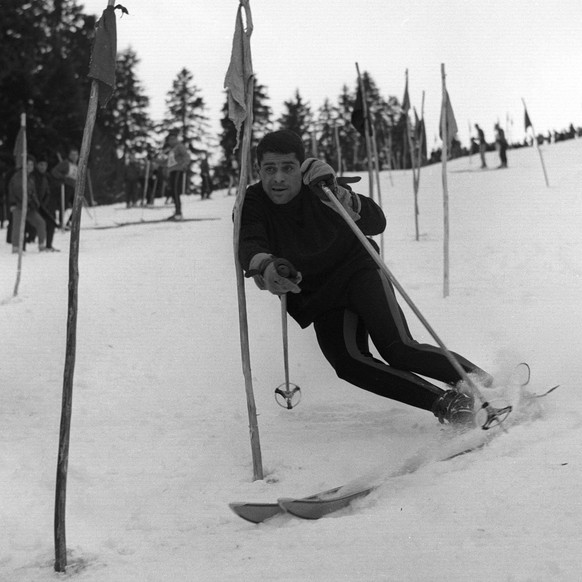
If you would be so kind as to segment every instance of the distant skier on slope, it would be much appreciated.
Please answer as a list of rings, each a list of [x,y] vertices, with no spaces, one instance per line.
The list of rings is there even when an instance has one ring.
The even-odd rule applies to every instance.
[[[320,348],[340,378],[375,394],[433,412],[439,421],[459,425],[474,425],[473,397],[454,389],[461,379],[440,348],[416,342],[412,337],[391,285],[360,242],[317,185],[323,181],[329,186],[365,235],[378,235],[386,228],[386,220],[381,208],[371,198],[354,193],[343,178],[337,179],[331,166],[314,158],[306,159],[302,140],[293,131],[281,130],[266,135],[257,147],[260,181],[247,189],[242,212],[239,257],[247,276],[252,276],[259,287],[277,295],[288,294],[287,307],[289,313],[303,329],[313,323]],[[483,385],[493,382],[488,374],[466,359],[454,354],[466,373],[475,374]],[[293,279],[282,277],[276,269],[276,258],[287,259],[299,272]],[[422,378],[418,374],[446,383],[452,388],[445,391]],[[369,350],[369,337],[385,362],[374,358]]]

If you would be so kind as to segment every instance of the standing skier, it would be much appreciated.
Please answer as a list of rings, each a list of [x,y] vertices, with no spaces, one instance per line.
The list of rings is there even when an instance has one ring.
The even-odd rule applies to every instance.
[[[343,178],[336,179],[332,166],[314,158],[306,159],[302,140],[288,129],[266,134],[257,147],[260,181],[247,189],[242,211],[239,247],[239,258],[248,278],[252,276],[259,287],[277,295],[287,294],[287,310],[303,329],[313,323],[320,349],[339,377],[367,391],[433,412],[439,421],[459,425],[474,425],[473,398],[453,388],[462,380],[441,349],[413,340],[391,284],[318,186],[322,182],[326,183],[365,235],[378,235],[385,229],[386,219],[380,207],[368,197],[354,193]],[[491,377],[471,362],[454,354],[466,373],[475,374],[483,383],[491,383]],[[277,258],[287,259],[299,272],[292,280],[278,274],[275,262]],[[433,378],[449,385],[451,389],[446,391],[418,376]],[[369,337],[384,361],[373,357],[368,348]]]

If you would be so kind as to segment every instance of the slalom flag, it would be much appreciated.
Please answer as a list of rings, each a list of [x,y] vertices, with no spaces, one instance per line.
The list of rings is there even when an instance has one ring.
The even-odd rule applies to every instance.
[[[21,124],[16,140],[14,148],[13,153],[15,160],[15,166],[17,170],[23,166],[23,160],[26,153],[25,137],[26,131],[25,125]]]
[[[126,9],[121,5],[113,6],[109,5],[103,12],[101,17],[97,23],[90,62],[88,77],[96,80],[99,84],[98,100],[101,107],[104,107],[112,96],[115,85],[115,75],[117,43],[115,9],[118,8],[124,13],[128,13]]]
[[[421,160],[427,160],[427,147],[426,132],[424,118],[419,119],[416,109],[414,109],[415,121],[415,139],[417,144],[421,144]]]
[[[524,107],[525,111],[524,121],[525,129],[526,133],[529,127],[533,127],[532,123],[528,114],[527,108]]]
[[[410,108],[411,107],[410,102],[408,87],[408,76],[406,76],[404,95],[403,97],[402,106],[403,114],[407,115]]]
[[[365,113],[364,111],[362,94],[360,86],[358,86],[354,108],[352,112],[351,118],[351,122],[352,126],[356,129],[361,136],[365,137]]]
[[[410,108],[410,101],[408,87],[408,71],[406,71],[406,75],[405,88],[402,103],[402,113],[398,124],[402,127],[402,133],[403,139],[402,143],[403,161],[405,167],[410,154],[409,150],[410,148],[410,126],[408,117]]]
[[[449,96],[448,91],[445,91],[445,97],[446,101],[441,109],[441,115],[439,123],[439,138],[443,139],[442,133],[443,119],[443,109],[445,112],[445,117],[447,140],[447,147],[451,147],[452,142],[458,131],[457,125]]]
[[[247,21],[247,32],[244,31],[242,13],[244,7],[242,3],[238,7],[232,46],[231,58],[224,82],[224,87],[227,91],[228,107],[228,115],[235,125],[237,132],[237,143],[235,149],[239,147],[239,136],[241,127],[247,116],[247,94],[249,82],[253,75],[250,41],[250,36],[252,32],[252,23]]]

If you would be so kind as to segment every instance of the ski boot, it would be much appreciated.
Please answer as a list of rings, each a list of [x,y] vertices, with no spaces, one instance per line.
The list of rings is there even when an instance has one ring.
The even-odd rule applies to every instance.
[[[471,428],[476,426],[475,420],[474,399],[473,397],[457,390],[447,390],[437,399],[432,408],[432,411],[442,425],[446,422],[454,426],[466,428]]]

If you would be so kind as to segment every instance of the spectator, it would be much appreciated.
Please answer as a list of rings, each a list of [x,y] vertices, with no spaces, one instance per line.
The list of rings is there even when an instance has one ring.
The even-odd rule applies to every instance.
[[[124,180],[126,200],[126,207],[129,208],[136,205],[138,199],[138,195],[140,174],[140,168],[137,161],[133,155],[130,155],[126,161],[124,169]]]
[[[58,225],[56,218],[56,213],[59,205],[57,190],[48,172],[48,163],[45,156],[39,156],[37,160],[33,174],[33,178],[35,183],[36,195],[39,202],[39,213],[44,220],[46,225],[46,251],[59,252],[59,250],[53,247],[54,232]]]
[[[70,148],[67,159],[60,161],[52,170],[51,174],[64,188],[64,201],[61,205],[61,214],[60,219],[61,225],[65,225],[64,218],[64,213],[67,208],[72,208],[74,199],[75,188],[78,172],[78,168],[79,152],[77,148]]]
[[[212,181],[208,159],[207,154],[200,162],[201,191],[201,198],[202,200],[210,198],[212,191]]]
[[[499,152],[500,162],[499,168],[508,168],[507,159],[507,151],[508,145],[506,140],[504,130],[498,125],[500,124],[495,124],[495,132],[496,148]]]
[[[485,159],[485,155],[487,144],[485,139],[484,132],[477,123],[475,124],[475,128],[477,132],[478,140],[478,144],[481,161],[481,169],[487,168],[486,160]]]
[[[183,143],[178,140],[178,130],[171,130],[168,136],[168,144],[170,148],[167,161],[167,167],[170,193],[173,199],[175,206],[175,213],[167,219],[177,221],[182,220],[182,216],[181,201],[180,197],[183,189],[187,171],[190,163],[190,156],[187,149]]]

